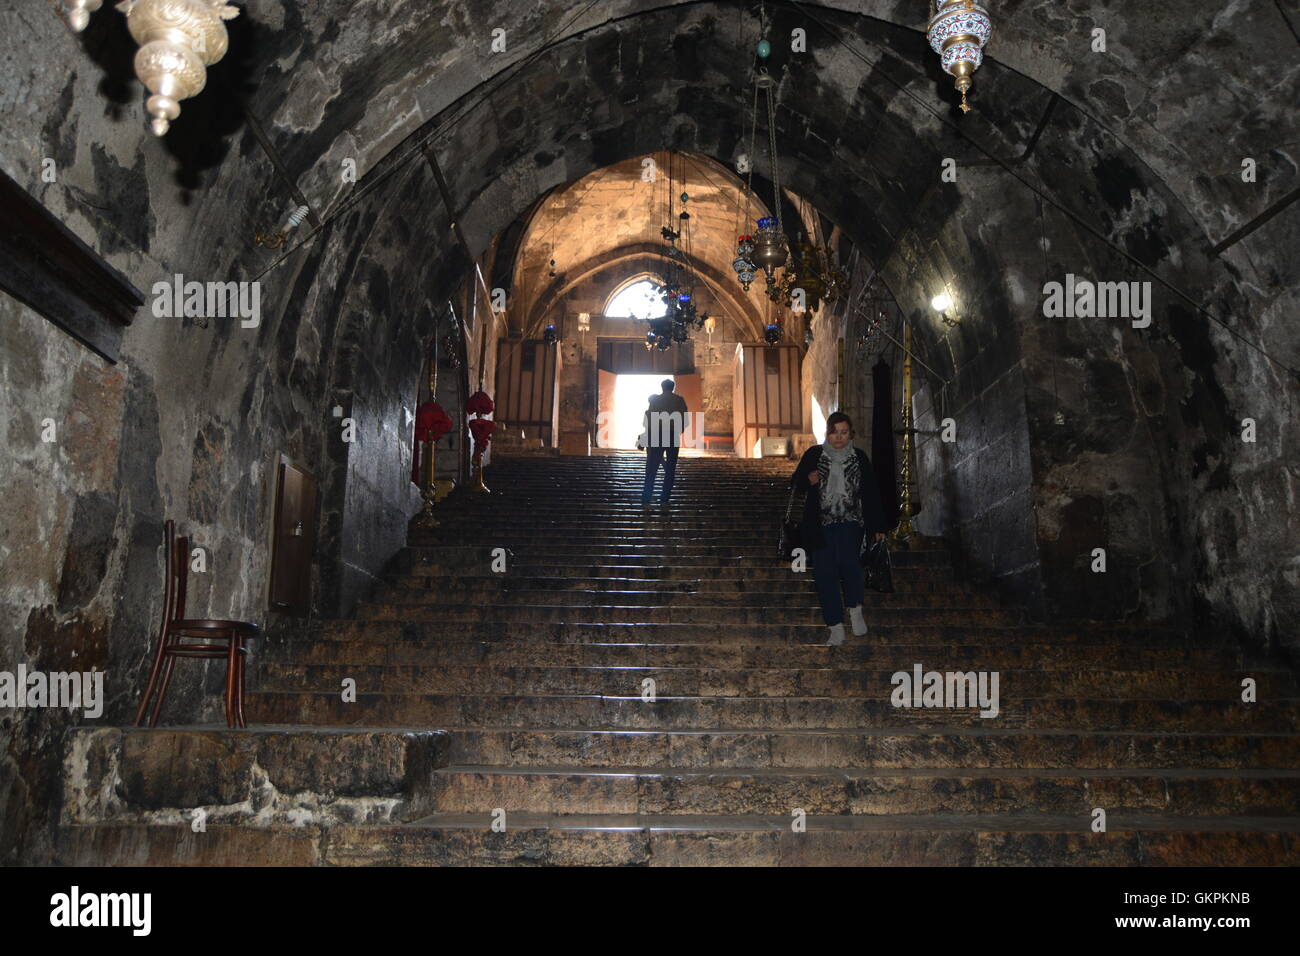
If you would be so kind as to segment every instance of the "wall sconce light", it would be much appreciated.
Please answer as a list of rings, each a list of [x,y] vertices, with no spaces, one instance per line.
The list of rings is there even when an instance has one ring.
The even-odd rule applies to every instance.
[[[580,312],[578,315],[577,325],[580,332],[584,332],[589,331],[591,326],[590,319],[590,314],[586,312]]]
[[[959,318],[952,314],[954,302],[950,295],[945,292],[933,297],[930,304],[933,310],[939,313],[941,320],[946,327],[952,328],[961,323]]]

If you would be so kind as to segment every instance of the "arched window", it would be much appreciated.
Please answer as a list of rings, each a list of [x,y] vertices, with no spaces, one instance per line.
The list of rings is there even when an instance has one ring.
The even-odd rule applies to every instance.
[[[615,292],[605,307],[604,316],[614,318],[629,318],[650,319],[663,317],[666,313],[666,305],[662,298],[661,287],[649,278],[643,278],[632,282]]]

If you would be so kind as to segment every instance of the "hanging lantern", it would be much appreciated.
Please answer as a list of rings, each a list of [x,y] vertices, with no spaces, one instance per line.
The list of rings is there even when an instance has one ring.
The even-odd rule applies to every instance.
[[[102,5],[102,0],[65,0],[66,13],[70,25],[75,32],[82,32],[89,23],[90,15],[100,9]]]
[[[546,345],[553,345],[557,343],[559,338],[556,328],[553,324],[548,324],[544,329],[543,339]]]
[[[789,257],[784,235],[779,231],[779,221],[774,217],[765,217],[758,220],[758,231],[753,241],[753,262],[763,269],[769,283],[773,282],[774,270],[784,265]]]
[[[206,82],[206,68],[221,60],[227,51],[228,37],[223,21],[238,17],[239,9],[221,0],[123,0],[116,8],[127,17],[128,30],[140,47],[135,56],[134,65],[137,77],[154,94],[146,100],[146,108],[153,119],[149,127],[155,135],[162,136],[180,112],[179,101],[193,96],[202,91]]]
[[[781,326],[776,323],[772,323],[766,326],[764,338],[767,343],[773,345],[777,344],[781,338]]]
[[[754,245],[752,237],[748,235],[738,237],[737,257],[732,264],[733,269],[736,273],[744,291],[748,292],[751,284],[756,276],[757,267],[753,261]]]
[[[970,111],[965,98],[972,85],[972,75],[982,64],[982,51],[991,36],[992,24],[987,10],[974,0],[938,0],[937,10],[928,27],[927,34],[932,49],[941,56],[941,65],[944,71],[954,76],[956,88],[962,95],[960,107],[964,113]]]

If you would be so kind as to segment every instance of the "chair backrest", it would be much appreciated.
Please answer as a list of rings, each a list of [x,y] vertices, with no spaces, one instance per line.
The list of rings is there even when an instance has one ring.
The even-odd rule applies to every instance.
[[[164,522],[165,538],[165,600],[163,612],[163,635],[164,640],[167,625],[173,621],[184,618],[186,609],[189,549],[187,537],[176,537],[175,532],[175,521],[168,519]]]

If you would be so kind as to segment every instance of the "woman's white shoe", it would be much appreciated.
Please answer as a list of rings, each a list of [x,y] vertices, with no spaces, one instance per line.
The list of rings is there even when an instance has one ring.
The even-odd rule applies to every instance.
[[[829,627],[830,636],[827,642],[827,646],[837,646],[843,644],[845,637],[844,625],[841,623]]]
[[[855,636],[861,636],[867,634],[867,626],[863,614],[863,609],[862,604],[848,609],[852,626],[852,631]]]

